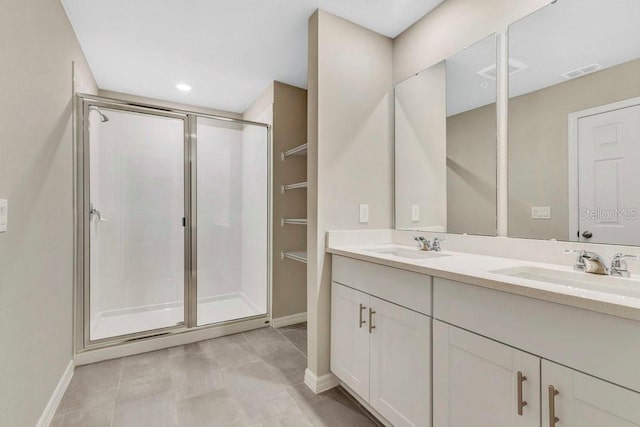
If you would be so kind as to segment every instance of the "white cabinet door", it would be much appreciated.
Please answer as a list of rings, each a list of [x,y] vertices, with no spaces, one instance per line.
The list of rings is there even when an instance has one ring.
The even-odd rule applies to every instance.
[[[467,427],[471,426],[504,427],[540,427],[540,359],[531,355],[494,341],[435,320],[433,324],[433,395],[434,427]]]
[[[368,326],[369,295],[340,284],[332,282],[331,309],[331,371],[364,400],[369,400],[369,331]]]
[[[640,394],[551,362],[542,360],[542,426],[547,427],[623,427],[640,426]],[[603,361],[603,363],[615,363],[615,361]]]
[[[431,318],[408,309],[371,296],[370,302],[373,312],[371,318],[371,336],[370,395],[369,404],[396,427],[411,426],[425,427],[431,425],[430,403],[431,373],[430,348],[431,338],[430,328]]]

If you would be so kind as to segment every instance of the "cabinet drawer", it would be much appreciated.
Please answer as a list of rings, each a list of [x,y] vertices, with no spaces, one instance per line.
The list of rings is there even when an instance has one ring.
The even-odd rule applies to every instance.
[[[332,280],[336,282],[359,290],[399,305],[427,315],[431,315],[431,300],[432,278],[429,276],[372,263],[334,255],[332,259]]]
[[[443,279],[434,278],[434,318],[460,327],[525,351],[634,390],[640,392],[640,371],[637,367],[637,362],[640,358],[640,322],[624,319],[549,302]]]

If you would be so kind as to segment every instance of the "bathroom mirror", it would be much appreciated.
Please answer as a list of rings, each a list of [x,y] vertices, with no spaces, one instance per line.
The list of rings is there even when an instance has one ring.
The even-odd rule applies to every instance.
[[[509,32],[509,61],[510,65],[508,117],[509,185],[509,236],[516,237],[633,245],[640,244],[640,0],[560,0],[511,25]]]
[[[496,36],[492,35],[398,84],[395,90],[395,229],[488,235],[496,235]]]

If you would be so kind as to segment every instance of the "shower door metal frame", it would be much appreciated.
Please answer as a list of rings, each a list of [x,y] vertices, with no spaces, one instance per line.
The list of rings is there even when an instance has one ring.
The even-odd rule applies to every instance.
[[[193,331],[218,327],[222,325],[240,323],[264,318],[267,324],[270,319],[272,268],[272,232],[271,228],[272,210],[272,155],[271,128],[268,124],[184,110],[176,109],[85,94],[78,94],[75,99],[76,131],[74,137],[75,175],[74,254],[74,354],[172,334],[181,334]],[[89,165],[90,160],[89,143],[89,106],[93,106],[128,112],[146,114],[182,120],[184,125],[184,281],[184,324],[95,340],[90,340],[90,223],[89,206],[90,202]],[[197,117],[254,126],[264,127],[266,131],[267,155],[267,247],[266,310],[263,314],[206,325],[197,326],[197,185],[196,179],[197,155]]]

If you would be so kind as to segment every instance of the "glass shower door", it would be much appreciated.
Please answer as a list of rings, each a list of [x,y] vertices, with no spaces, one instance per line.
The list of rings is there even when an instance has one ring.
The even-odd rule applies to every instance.
[[[124,336],[184,325],[185,254],[185,229],[182,222],[185,212],[185,180],[184,175],[185,120],[179,116],[166,116],[92,105],[88,107],[88,141],[85,145],[89,152],[89,213],[86,224],[89,236],[89,336],[92,341]]]
[[[268,301],[268,215],[269,211],[268,186],[268,127],[237,122],[197,117],[196,170],[196,248],[195,255],[197,268],[197,326],[205,325],[266,314]]]

